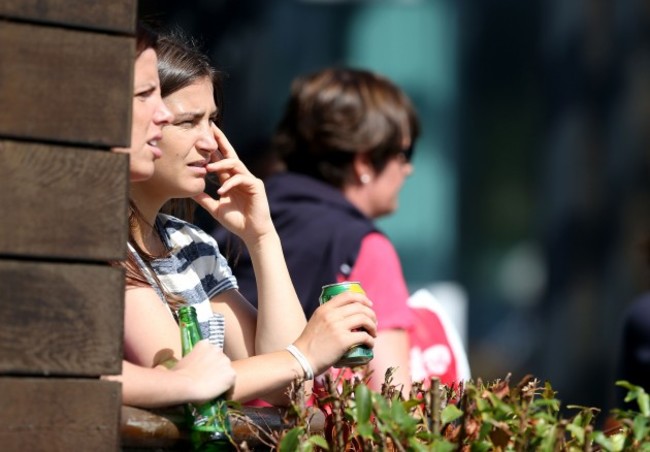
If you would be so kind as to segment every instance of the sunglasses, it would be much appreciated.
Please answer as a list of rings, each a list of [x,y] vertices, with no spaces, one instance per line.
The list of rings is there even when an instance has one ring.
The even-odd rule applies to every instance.
[[[413,144],[411,144],[408,148],[400,150],[397,155],[401,156],[404,158],[405,162],[410,163],[412,159],[414,150]]]

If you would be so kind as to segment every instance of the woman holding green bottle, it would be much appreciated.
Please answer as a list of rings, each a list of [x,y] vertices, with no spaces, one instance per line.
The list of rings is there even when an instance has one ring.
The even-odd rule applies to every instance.
[[[204,332],[209,332],[207,325],[216,317],[225,320],[224,351],[231,361],[237,377],[230,398],[241,401],[261,398],[273,404],[287,404],[286,390],[296,378],[310,379],[329,368],[352,346],[360,344],[373,347],[377,323],[369,299],[362,294],[349,292],[339,295],[318,309],[307,323],[287,270],[279,238],[271,219],[263,183],[249,172],[217,125],[221,113],[214,99],[219,97],[219,79],[204,55],[189,43],[177,37],[165,36],[159,42],[159,68],[163,100],[174,116],[172,123],[164,128],[160,146],[163,156],[155,162],[155,171],[150,179],[132,184],[131,193],[132,206],[131,255],[138,265],[129,272],[125,317],[125,353],[129,361],[145,367],[154,367],[171,356],[180,357],[181,351],[178,326],[174,317],[175,309],[186,303],[195,307]],[[213,239],[195,226],[174,216],[161,213],[163,207],[170,209],[169,200],[193,198],[220,223],[242,239],[250,254],[256,274],[259,297],[257,312],[238,291],[236,281]],[[204,193],[205,176],[215,174],[221,183],[216,198]]]
[[[234,383],[235,375],[229,360],[220,349],[205,341],[201,341],[187,356],[179,359],[172,372],[165,368],[156,368],[139,366],[127,360],[123,361],[122,374],[118,376],[106,376],[105,379],[122,381],[122,400],[124,404],[151,408],[187,402],[197,402],[212,398],[228,390]],[[157,143],[162,137],[162,128],[174,118],[161,99],[156,53],[157,35],[139,23],[136,35],[136,59],[134,63],[134,74],[131,142],[129,147],[121,148],[114,148],[112,152],[129,154],[130,182],[146,180],[154,173],[154,161],[162,155]]]

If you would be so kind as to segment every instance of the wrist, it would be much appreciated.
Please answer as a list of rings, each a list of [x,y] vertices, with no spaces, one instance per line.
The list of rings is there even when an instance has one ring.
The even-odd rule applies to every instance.
[[[310,363],[306,357],[302,353],[294,344],[291,344],[285,348],[299,363],[303,371],[305,380],[312,380],[314,377],[314,372],[312,367]]]
[[[280,239],[278,234],[272,224],[268,231],[258,234],[253,237],[249,238],[241,237],[245,245],[251,254],[262,249],[266,249],[270,246],[280,246]]]

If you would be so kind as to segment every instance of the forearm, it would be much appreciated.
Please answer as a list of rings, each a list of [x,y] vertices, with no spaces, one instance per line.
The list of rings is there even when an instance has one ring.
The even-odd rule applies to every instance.
[[[279,237],[275,230],[252,244],[247,244],[256,278],[258,297],[258,308],[256,346],[257,354],[281,350],[294,341],[300,335],[306,324],[306,319],[301,305],[297,296],[287,268]]]
[[[192,385],[189,379],[182,375],[161,367],[153,368],[138,366],[127,361],[123,361],[123,371],[121,375],[102,377],[109,380],[122,382],[122,404],[145,408],[156,408],[181,404],[193,400]]]
[[[288,351],[279,351],[232,362],[237,377],[232,396],[233,400],[244,402],[256,399],[262,399],[276,406],[288,405],[291,401],[287,393],[293,381],[304,377],[304,371],[296,359]],[[307,395],[311,394],[312,381],[305,381],[305,391]]]

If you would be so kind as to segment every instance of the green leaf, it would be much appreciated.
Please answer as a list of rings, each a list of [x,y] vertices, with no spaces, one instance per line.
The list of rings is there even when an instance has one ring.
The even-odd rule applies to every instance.
[[[551,385],[550,382],[546,381],[544,387],[544,391],[542,395],[543,399],[554,399],[557,393],[557,392],[553,390]]]
[[[621,434],[615,434],[610,436],[613,446],[613,450],[616,452],[623,451],[625,447],[625,442],[626,438],[625,435]]]
[[[638,405],[639,403],[640,412],[645,416],[649,416],[650,414],[650,399],[649,395],[644,391],[640,391],[637,398]]]
[[[567,409],[579,409],[580,411],[574,418],[571,423],[584,428],[591,424],[594,419],[594,414],[600,411],[591,407],[587,407],[575,405],[567,405]]]
[[[627,391],[634,391],[639,389],[639,387],[632,384],[627,381],[623,380],[620,380],[615,383],[618,386],[624,387],[625,388],[629,390]]]
[[[356,413],[357,422],[361,424],[369,422],[372,409],[372,403],[371,392],[366,385],[361,384],[357,387],[355,391]]]
[[[459,418],[463,415],[463,411],[459,409],[455,404],[449,404],[442,410],[441,415],[441,422],[444,424],[450,423]]]
[[[479,430],[479,438],[484,439],[488,438],[490,433],[492,429],[492,424],[488,422],[483,422]]]
[[[492,413],[496,415],[499,415],[499,417],[510,415],[513,411],[511,407],[506,403],[493,394],[489,394],[490,401],[493,407]]]
[[[648,428],[647,426],[648,422],[648,418],[644,416],[639,416],[637,415],[634,419],[633,423],[633,427],[634,437],[636,441],[641,442],[645,437],[648,433]]]
[[[594,433],[594,442],[598,444],[603,447],[606,451],[611,452],[618,452],[622,451],[624,446],[625,436],[618,434],[612,435],[608,437],[602,432],[598,431]]]
[[[390,407],[386,398],[382,397],[381,394],[376,393],[372,393],[372,399],[375,405],[377,413],[377,417],[384,419],[390,418]]]
[[[477,399],[476,402],[478,410],[482,412],[488,410],[490,407],[490,405],[488,401],[484,399]]]
[[[312,435],[308,440],[311,444],[315,445],[325,450],[329,450],[329,446],[326,440],[323,436],[317,435]]]
[[[540,412],[530,416],[533,418],[537,420],[544,425],[548,424],[552,424],[556,422],[556,417],[553,415],[546,412]]]
[[[457,446],[449,441],[443,440],[438,440],[432,446],[434,447],[426,447],[418,448],[417,450],[436,452],[452,452],[456,450]]]
[[[554,413],[558,411],[559,411],[560,406],[560,402],[556,399],[538,399],[532,402],[532,406],[536,408],[540,408],[545,407],[549,409]]]
[[[576,424],[571,424],[567,425],[566,429],[571,433],[572,437],[577,439],[580,445],[584,445],[585,435],[585,429],[580,426]]]
[[[407,400],[402,402],[402,403],[404,407],[408,410],[410,410],[419,405],[422,404],[422,400],[416,399],[411,399]]]
[[[487,452],[492,450],[493,446],[491,442],[485,441],[476,441],[472,443],[471,444],[471,452]]]
[[[283,437],[279,445],[279,452],[293,452],[297,450],[300,443],[299,438],[303,430],[301,427],[295,427],[287,432]]]
[[[358,424],[357,426],[357,430],[358,434],[364,438],[372,439],[374,430],[370,423],[366,423],[362,424]]]
[[[648,395],[643,388],[639,386],[633,385],[626,381],[617,381],[616,384],[625,388],[629,390],[625,398],[625,402],[629,402],[636,399],[639,407],[640,412],[645,416],[650,416],[650,399]]]
[[[556,427],[552,425],[545,434],[544,438],[540,446],[539,450],[543,452],[553,452],[556,439]]]
[[[418,424],[419,421],[408,414],[403,405],[403,404],[396,400],[391,407],[391,413],[393,421],[403,430],[409,431]]]
[[[426,445],[419,441],[414,437],[412,437],[407,440],[408,446],[407,450],[410,452],[429,452],[432,450],[430,446],[426,446]]]

